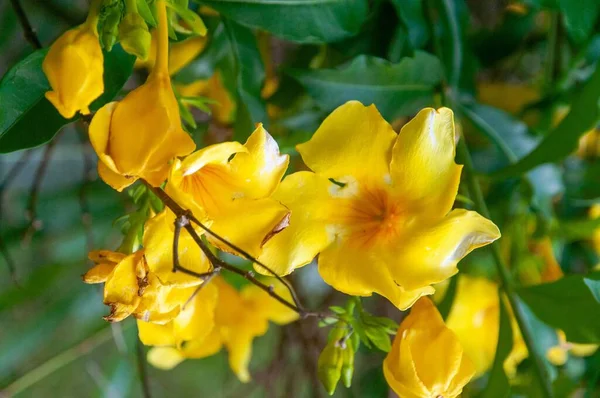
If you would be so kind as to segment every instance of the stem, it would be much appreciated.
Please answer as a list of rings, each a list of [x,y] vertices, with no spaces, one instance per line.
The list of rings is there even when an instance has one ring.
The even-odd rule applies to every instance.
[[[35,31],[30,23],[28,18],[26,14],[19,1],[20,0],[11,0],[11,3],[14,10],[23,29],[25,38],[35,49],[40,49],[43,47]]]
[[[151,398],[150,388],[150,384],[148,376],[147,368],[147,364],[144,347],[140,339],[136,338],[136,351],[138,370],[141,385],[144,398]]]
[[[544,75],[545,79],[546,91],[549,92],[552,90],[552,83],[555,79],[557,72],[556,58],[558,54],[558,34],[560,19],[560,14],[556,11],[552,11],[550,14],[551,21],[550,22],[550,28],[548,34],[547,49]]]
[[[97,29],[100,13],[100,9],[102,4],[102,0],[92,0],[90,6],[87,18],[86,19],[85,24],[92,28],[93,32],[97,35],[98,32]]]
[[[150,75],[162,75],[169,76],[168,69],[169,47],[168,21],[166,8],[166,4],[164,0],[159,0],[156,2],[158,21],[158,30],[157,49],[156,62]]]

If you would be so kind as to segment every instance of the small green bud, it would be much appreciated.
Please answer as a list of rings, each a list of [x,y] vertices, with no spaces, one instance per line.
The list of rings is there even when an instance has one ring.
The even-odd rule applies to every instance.
[[[343,364],[341,370],[341,378],[343,383],[346,388],[350,388],[351,386],[352,379],[354,368],[354,357],[355,353],[350,346],[346,346],[348,347],[343,351]]]
[[[119,37],[124,50],[129,53],[143,60],[148,59],[151,43],[151,35],[147,25],[143,18],[138,13],[127,13],[119,26]]]
[[[116,42],[118,34],[118,28],[121,18],[121,10],[117,7],[113,7],[106,16],[103,21],[100,36],[103,47],[108,51],[110,51]]]
[[[335,391],[338,382],[341,376],[343,361],[342,352],[344,351],[334,342],[329,342],[321,353],[318,360],[317,369],[318,377],[329,395],[333,395]]]

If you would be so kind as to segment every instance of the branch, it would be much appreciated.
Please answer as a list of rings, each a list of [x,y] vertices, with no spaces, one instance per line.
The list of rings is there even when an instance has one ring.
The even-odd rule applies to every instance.
[[[150,388],[150,384],[148,376],[147,367],[147,363],[145,358],[145,354],[143,345],[139,337],[136,342],[138,372],[140,379],[141,387],[144,398],[151,398]]]
[[[23,29],[25,39],[36,49],[40,49],[43,47],[35,31],[32,27],[26,14],[19,1],[20,0],[11,0],[11,3],[14,10]]]
[[[169,195],[160,188],[156,188],[147,183],[146,181],[142,180],[145,185],[168,207],[174,212],[176,216],[184,216],[193,222],[210,235],[240,254],[241,256],[263,268],[280,282],[284,284],[290,293],[295,305],[304,312],[293,287],[289,283],[289,282],[275,272],[269,267],[245,251],[221,236],[212,231],[195,217],[192,213],[178,205]]]
[[[24,235],[23,240],[27,243],[36,231],[42,228],[42,224],[41,220],[37,219],[37,207],[39,196],[39,192],[41,188],[47,168],[49,162],[53,151],[58,141],[56,136],[52,141],[49,142],[45,148],[42,158],[36,170],[33,183],[31,187],[30,194],[26,210],[26,217],[29,221],[29,225]]]

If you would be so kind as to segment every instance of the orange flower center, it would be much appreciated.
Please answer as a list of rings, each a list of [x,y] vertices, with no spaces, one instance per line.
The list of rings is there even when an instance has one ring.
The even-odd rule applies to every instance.
[[[407,219],[406,209],[402,202],[394,199],[388,190],[383,187],[364,187],[355,195],[343,200],[343,204],[339,208],[340,213],[339,222],[343,235],[353,244],[364,248],[397,240],[405,226]]]

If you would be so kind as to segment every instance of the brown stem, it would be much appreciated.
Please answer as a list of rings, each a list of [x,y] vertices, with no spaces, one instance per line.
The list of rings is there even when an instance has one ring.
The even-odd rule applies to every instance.
[[[142,343],[140,339],[137,339],[136,345],[137,357],[138,372],[141,384],[142,392],[144,398],[151,398],[149,377],[148,379],[147,365],[144,348]]]
[[[18,0],[11,0],[12,6],[24,31],[24,36],[29,43],[36,49],[40,49],[43,47],[35,31],[30,23],[28,18],[22,6]]]
[[[175,202],[166,192],[159,188],[154,187],[142,179],[142,182],[168,207],[178,216],[186,216],[187,218],[213,237],[237,252],[243,257],[266,270],[268,272],[280,282],[285,285],[289,292],[295,305],[304,312],[294,289],[289,282],[275,272],[269,267],[236,245],[211,230],[201,222],[189,211],[184,209]]]

